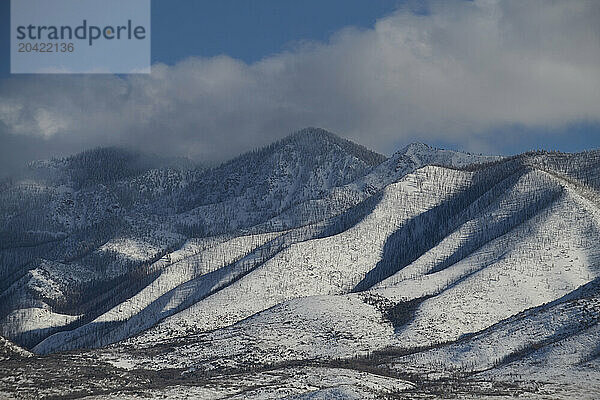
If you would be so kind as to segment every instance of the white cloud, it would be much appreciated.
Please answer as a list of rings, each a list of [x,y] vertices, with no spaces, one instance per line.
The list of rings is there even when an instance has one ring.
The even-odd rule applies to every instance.
[[[110,144],[134,145],[148,151],[180,154],[207,159],[222,159],[254,147],[261,146],[305,126],[322,126],[386,153],[394,152],[396,144],[413,140],[452,142],[470,149],[488,147],[492,139],[484,133],[508,124],[554,128],[582,120],[600,122],[600,1],[433,1],[428,15],[416,15],[404,9],[382,19],[370,30],[345,29],[332,36],[328,43],[310,43],[250,65],[225,56],[203,59],[189,59],[172,66],[154,65],[150,75],[110,76],[32,76],[7,79],[0,87],[0,122],[10,134],[39,136],[81,147]]]

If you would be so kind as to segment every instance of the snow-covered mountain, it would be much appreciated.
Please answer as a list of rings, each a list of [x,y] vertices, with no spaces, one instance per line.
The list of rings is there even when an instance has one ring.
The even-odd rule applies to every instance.
[[[365,398],[391,395],[409,398],[416,393],[459,393],[481,394],[484,387],[501,394],[525,392],[532,396],[598,393],[598,387],[583,382],[598,378],[598,281],[600,267],[600,150],[574,154],[535,152],[504,158],[461,153],[413,143],[387,158],[318,128],[307,128],[271,145],[212,168],[196,168],[181,162],[150,165],[144,157],[115,149],[102,149],[61,160],[33,163],[27,176],[2,183],[0,220],[2,224],[0,334],[45,358],[28,358],[21,371],[35,382],[39,370],[56,363],[84,370],[99,368],[112,379],[104,393],[116,392],[123,378],[141,395],[252,398]],[[73,384],[72,393],[101,385],[96,374],[85,383]],[[553,382],[580,382],[561,394],[559,386],[541,385],[551,377]],[[155,388],[143,387],[144,380],[155,381],[161,376]],[[13,373],[0,369],[9,382]]]

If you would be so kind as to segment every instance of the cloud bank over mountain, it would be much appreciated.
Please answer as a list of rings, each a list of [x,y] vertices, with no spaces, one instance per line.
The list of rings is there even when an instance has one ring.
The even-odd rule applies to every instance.
[[[7,163],[101,145],[126,145],[146,151],[217,161],[270,142],[304,126],[319,126],[342,133],[381,152],[390,153],[401,141],[449,142],[473,151],[492,151],[499,138],[489,133],[510,125],[555,130],[579,122],[600,123],[600,3],[592,1],[561,2],[476,0],[430,3],[426,12],[413,13],[407,6],[378,21],[371,30],[348,28],[334,34],[327,43],[305,43],[250,65],[225,55],[211,58],[190,58],[173,65],[155,64],[150,75],[110,76],[15,76],[0,83],[0,139],[4,145],[0,154]]]

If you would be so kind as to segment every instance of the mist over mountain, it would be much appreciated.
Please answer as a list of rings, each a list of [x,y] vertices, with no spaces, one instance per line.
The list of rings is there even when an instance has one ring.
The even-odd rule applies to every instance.
[[[412,398],[416,395],[478,398],[484,395],[524,395],[529,398],[566,398],[599,394],[600,246],[600,150],[579,153],[533,152],[508,157],[486,156],[440,149],[420,143],[409,144],[388,157],[318,128],[306,128],[270,145],[212,167],[199,166],[183,159],[154,157],[118,148],[98,148],[61,159],[33,162],[23,174],[1,182],[0,205],[0,395],[30,398],[95,395],[99,398],[151,396],[214,398]],[[40,385],[60,379],[61,386]],[[15,368],[25,381],[15,381]]]

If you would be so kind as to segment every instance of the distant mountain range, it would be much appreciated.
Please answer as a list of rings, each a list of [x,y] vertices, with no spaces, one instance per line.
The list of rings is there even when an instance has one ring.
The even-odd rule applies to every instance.
[[[581,153],[534,152],[508,157],[482,156],[411,144],[388,158],[319,128],[307,128],[271,145],[240,156],[217,167],[199,167],[180,159],[157,159],[116,148],[96,149],[63,159],[31,163],[24,175],[0,183],[0,336],[0,382],[6,384],[0,395],[32,397],[87,394],[130,399],[138,395],[205,398],[394,398],[479,397],[487,394],[594,398],[600,396],[600,293],[600,150]],[[55,380],[64,369],[83,372],[85,380],[66,379],[60,388],[39,382]],[[16,367],[27,381],[19,384],[14,378]]]

